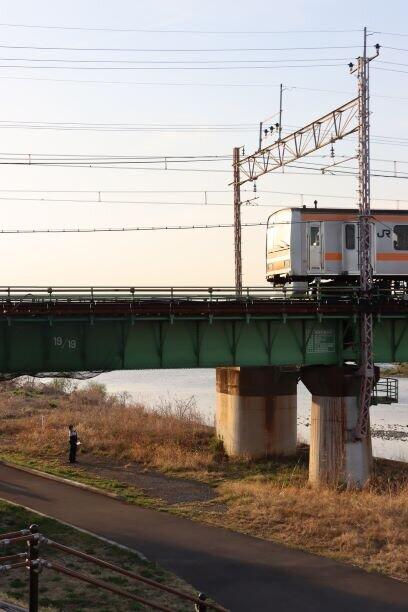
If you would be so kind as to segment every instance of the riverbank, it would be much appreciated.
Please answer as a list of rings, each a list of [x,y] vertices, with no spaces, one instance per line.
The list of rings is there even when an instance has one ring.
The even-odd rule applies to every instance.
[[[408,363],[396,363],[398,364],[393,364],[389,366],[383,367],[381,369],[381,376],[395,376],[403,378],[408,378]]]
[[[159,370],[117,371],[100,374],[93,380],[104,385],[108,392],[114,394],[127,394],[130,401],[152,408],[166,404],[173,404],[177,402],[194,404],[197,413],[208,425],[214,425],[216,394],[215,369],[188,369],[186,370]],[[374,456],[408,463],[408,378],[399,378],[399,404],[371,406],[372,443]],[[309,444],[311,395],[300,381],[297,390],[298,420],[298,439],[304,443]],[[79,381],[79,388],[85,387],[89,381]]]
[[[286,461],[233,461],[226,458],[211,426],[207,425],[189,402],[163,403],[154,410],[148,410],[140,403],[133,405],[123,396],[111,396],[99,385],[92,384],[77,390],[68,382],[57,381],[47,385],[8,383],[0,394],[0,415],[3,425],[0,440],[0,452],[4,458],[116,492],[130,502],[182,515],[192,519],[232,529],[355,564],[408,581],[408,534],[406,528],[408,520],[408,466],[402,463],[376,460],[372,483],[362,492],[310,489],[307,479],[307,448],[301,447],[296,457]],[[82,445],[78,469],[66,465],[67,426],[71,421],[77,425]]]

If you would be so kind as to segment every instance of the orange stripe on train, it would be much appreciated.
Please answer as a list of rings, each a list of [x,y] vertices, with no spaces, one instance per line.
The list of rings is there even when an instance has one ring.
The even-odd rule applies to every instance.
[[[330,213],[320,213],[301,213],[301,221],[312,221],[316,222],[325,221],[341,221],[358,222],[358,213],[355,214],[351,213],[338,213],[334,214]],[[376,214],[375,210],[371,210],[372,222],[376,221],[401,222],[407,216],[405,211],[400,214],[396,213],[392,214]]]
[[[384,252],[382,253],[377,253],[376,259],[380,261],[408,261],[408,253],[404,253]]]
[[[408,261],[408,253],[403,253],[385,252],[383,253],[377,253],[376,258],[379,261]],[[342,253],[338,252],[326,252],[324,258],[328,261],[342,261]]]
[[[340,252],[326,252],[325,255],[325,260],[330,261],[341,261],[342,259],[342,253]]]

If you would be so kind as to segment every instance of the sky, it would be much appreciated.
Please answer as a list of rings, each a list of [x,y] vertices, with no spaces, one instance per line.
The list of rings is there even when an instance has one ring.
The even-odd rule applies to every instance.
[[[408,156],[407,102],[408,98],[408,4],[400,0],[374,1],[295,0],[289,3],[239,0],[198,1],[74,0],[65,3],[58,0],[1,0],[0,11],[0,160],[9,161],[11,154],[22,154],[21,161],[36,160],[37,155],[60,155],[158,157],[128,169],[118,167],[117,159],[102,168],[1,164],[0,169],[1,229],[112,228],[233,223],[231,154],[234,146],[243,146],[247,154],[258,148],[258,122],[276,122],[279,108],[279,85],[283,83],[283,131],[284,135],[356,97],[356,80],[347,67],[361,52],[363,26],[368,26],[370,53],[375,43],[381,44],[380,57],[372,62],[370,75],[373,175],[396,172],[401,178],[372,177],[373,207],[407,208]],[[232,286],[234,282],[234,257],[232,228],[94,233],[0,235],[1,285],[186,286]],[[295,170],[270,173],[258,181],[256,195],[248,185],[242,197],[253,201],[242,207],[242,223],[265,222],[276,207],[313,203],[316,198],[321,206],[356,206],[356,177]],[[265,286],[265,226],[243,228],[243,283],[248,286]],[[351,137],[333,147],[336,162],[355,154],[356,139]],[[318,167],[330,163],[330,148],[309,160]],[[177,164],[160,160],[167,156],[191,157]],[[214,161],[193,159],[202,156],[221,156]]]

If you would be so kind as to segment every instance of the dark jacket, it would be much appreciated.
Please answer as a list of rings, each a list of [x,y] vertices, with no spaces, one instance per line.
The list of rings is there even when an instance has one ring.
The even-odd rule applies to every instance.
[[[69,436],[69,443],[71,447],[77,447],[78,437],[76,430],[71,430]]]

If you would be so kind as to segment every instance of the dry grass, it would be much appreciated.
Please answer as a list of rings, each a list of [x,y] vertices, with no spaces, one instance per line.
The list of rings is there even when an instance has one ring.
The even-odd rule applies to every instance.
[[[68,381],[56,380],[49,384],[36,383],[29,379],[3,385],[3,390],[0,396],[0,417],[2,424],[1,445],[13,448],[33,457],[45,457],[49,458],[66,457],[68,442],[68,426],[71,422],[76,426],[83,451],[108,456],[112,458],[136,461],[162,469],[204,469],[212,463],[214,454],[210,448],[214,430],[205,424],[197,412],[193,401],[188,402],[162,403],[155,408],[147,409],[141,404],[130,403],[126,395],[108,395],[103,385],[91,382],[80,390]]]
[[[175,510],[194,518],[350,562],[370,570],[376,570],[408,581],[408,464],[375,460],[375,475],[370,485],[362,492],[310,488],[307,479],[307,454],[304,448],[297,457],[286,461],[268,460],[255,462],[226,460],[215,440],[213,429],[203,422],[192,403],[163,404],[149,410],[139,404],[131,404],[125,396],[109,396],[103,386],[91,383],[81,390],[59,381],[44,386],[28,381],[5,384],[0,395],[0,417],[2,424],[0,450],[14,450],[25,456],[50,459],[67,456],[67,425],[71,422],[76,424],[86,451],[109,458],[136,461],[161,470],[181,473],[216,483],[219,496],[213,502],[181,505]]]
[[[408,363],[402,362],[401,363],[397,363],[390,366],[389,367],[381,368],[381,375],[384,376],[408,377]]]
[[[376,467],[377,474],[371,485],[361,492],[321,489],[317,491],[308,486],[305,470],[300,469],[295,479],[290,477],[273,479],[263,476],[257,476],[236,482],[225,482],[220,488],[220,493],[227,502],[228,510],[221,522],[238,530],[324,555],[344,560],[368,569],[383,572],[403,580],[408,581],[408,472],[405,467],[405,478],[397,468],[393,478],[388,462],[379,462]]]

